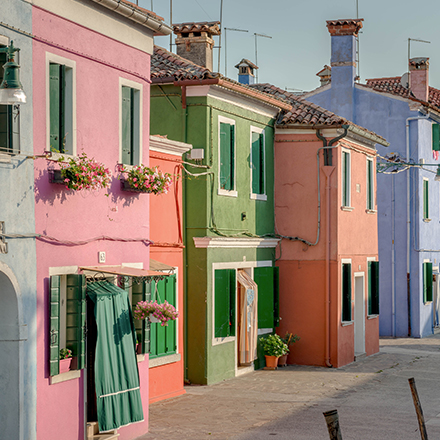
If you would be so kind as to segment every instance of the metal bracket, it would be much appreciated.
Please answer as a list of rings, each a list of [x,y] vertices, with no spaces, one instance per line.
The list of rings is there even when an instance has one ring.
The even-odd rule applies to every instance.
[[[4,221],[0,221],[0,253],[4,254],[8,253],[8,245],[7,243],[4,235],[6,231],[5,230],[5,223]]]

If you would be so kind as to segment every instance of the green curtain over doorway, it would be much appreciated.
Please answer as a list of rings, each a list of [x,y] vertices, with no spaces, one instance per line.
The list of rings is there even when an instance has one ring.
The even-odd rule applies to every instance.
[[[96,346],[95,371],[95,385],[99,428],[101,432],[110,430],[136,422],[143,421],[143,413],[139,385],[139,377],[135,349],[136,338],[132,315],[127,292],[108,282],[102,281],[89,284],[86,291],[95,305],[94,313],[96,321],[98,334]]]

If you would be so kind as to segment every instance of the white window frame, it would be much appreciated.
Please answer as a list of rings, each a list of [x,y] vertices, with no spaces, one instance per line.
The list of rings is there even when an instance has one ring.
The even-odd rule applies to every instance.
[[[66,66],[66,94],[67,96],[65,109],[66,121],[70,121],[66,126],[66,135],[72,144],[72,154],[66,154],[52,153],[52,159],[57,160],[60,156],[69,157],[75,157],[77,153],[77,134],[76,103],[77,99],[76,86],[76,62],[70,59],[59,56],[49,52],[46,52],[46,133],[46,151],[50,153],[50,64],[54,63]]]
[[[376,200],[375,196],[374,171],[374,160],[371,158],[367,157],[366,162],[366,186],[367,190],[366,197],[366,208],[367,212],[375,212]],[[369,182],[371,185],[371,207],[368,206],[368,200]],[[369,172],[369,163],[371,163],[371,175]]]
[[[351,204],[352,198],[351,183],[352,185],[351,178],[352,171],[351,158],[351,150],[343,148],[341,150],[341,207],[344,208],[352,209]],[[347,188],[348,196],[348,205],[344,205],[344,188],[345,184],[344,173],[345,173],[344,168],[344,153],[346,153],[348,158],[348,167],[349,171]]]
[[[237,174],[237,160],[236,162],[237,150],[236,146],[237,144],[237,138],[236,121],[232,119],[219,115],[218,118],[218,180],[218,195],[233,197],[238,197],[238,193],[236,188],[237,182],[236,176]],[[220,163],[221,165],[220,156],[220,124],[223,123],[235,126],[234,127],[234,133],[235,131],[234,140],[234,190],[226,190],[221,188],[220,179]]]
[[[143,163],[143,84],[121,77],[119,79],[119,160],[118,158],[119,164],[123,164],[122,159],[122,87],[128,87],[134,89],[139,92],[134,95],[138,97],[137,98],[139,107],[139,120],[137,125],[137,135],[139,139],[139,165]],[[128,170],[133,166],[129,164],[124,164]]]
[[[267,201],[266,185],[267,181],[266,170],[266,147],[265,130],[251,125],[250,130],[250,199],[254,200]],[[252,133],[258,133],[259,135],[263,134],[263,167],[264,183],[264,187],[263,194],[257,194],[252,192],[252,168],[253,164],[252,149]]]

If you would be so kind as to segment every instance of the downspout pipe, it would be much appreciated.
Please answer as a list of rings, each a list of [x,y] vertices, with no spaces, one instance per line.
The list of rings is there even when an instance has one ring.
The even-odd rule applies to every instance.
[[[407,244],[407,292],[408,314],[408,335],[410,338],[412,333],[411,324],[411,275],[410,277],[411,269],[411,261],[410,256],[411,244],[410,246],[411,238],[411,227],[410,204],[411,170],[408,170],[407,177],[407,198]],[[429,114],[425,116],[410,117],[406,119],[406,161],[408,162],[410,158],[410,126],[409,122],[415,120],[426,120],[431,118]],[[392,313],[395,313],[394,309]]]
[[[325,167],[324,172],[326,176],[326,254],[325,277],[325,289],[326,293],[325,308],[325,332],[326,336],[325,357],[325,363],[327,367],[332,368],[330,352],[331,344],[331,340],[330,335],[331,331],[330,326],[330,261],[331,239],[330,220],[331,211],[330,213],[331,189],[330,181],[334,168],[332,168],[327,172]],[[332,145],[347,136],[349,125],[343,125],[344,133],[330,140],[322,136],[319,130],[315,131],[317,136],[323,143],[323,147],[318,150],[318,162],[319,160],[319,152],[322,148],[324,151],[324,167],[332,166],[332,149],[338,147]],[[318,193],[320,192],[320,188],[318,188]],[[318,175],[320,171],[318,168]]]

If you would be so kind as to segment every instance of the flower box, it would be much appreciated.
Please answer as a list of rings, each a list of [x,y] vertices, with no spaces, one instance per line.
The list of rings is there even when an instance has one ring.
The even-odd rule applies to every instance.
[[[48,170],[49,176],[49,181],[50,183],[61,184],[65,185],[61,172],[61,170],[60,170],[50,169],[52,170]]]
[[[121,165],[119,171],[125,175],[120,177],[122,190],[131,192],[146,193],[151,193],[157,195],[162,194],[166,194],[169,190],[172,182],[172,178],[171,174],[160,171],[157,166],[152,168],[150,168],[141,164],[142,165],[134,165],[128,169]]]
[[[69,358],[65,359],[60,359],[59,364],[59,373],[61,374],[70,371],[71,368],[72,358]]]
[[[124,178],[121,178],[120,183],[121,181],[121,189],[122,191],[140,193],[152,193],[149,191],[147,191],[140,189],[135,188],[130,185],[129,181]]]

